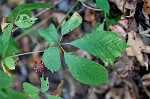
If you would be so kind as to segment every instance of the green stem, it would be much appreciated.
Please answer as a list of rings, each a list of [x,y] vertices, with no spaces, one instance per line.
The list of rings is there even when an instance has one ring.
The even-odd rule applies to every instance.
[[[78,3],[80,1],[78,0],[77,0],[68,12],[63,19],[59,25],[58,25],[57,29],[58,31],[64,21],[72,11]],[[61,43],[60,43],[62,39],[62,36],[61,36],[58,43],[60,47],[62,50],[62,51],[66,52],[65,51],[61,45]]]
[[[23,31],[27,33],[33,40],[43,48],[45,47],[41,45],[36,39],[37,38],[35,38],[29,33],[24,29],[20,29]]]
[[[65,51],[61,45],[62,36],[61,36],[58,43],[63,52],[65,52]]]
[[[63,19],[59,25],[58,25],[57,29],[58,31],[61,26],[63,22],[71,12],[75,7],[78,3],[80,1],[78,0],[77,0],[68,12]]]

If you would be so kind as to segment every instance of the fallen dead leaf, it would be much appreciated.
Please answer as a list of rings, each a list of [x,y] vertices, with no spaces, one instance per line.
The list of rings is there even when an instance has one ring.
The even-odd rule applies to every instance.
[[[145,75],[141,78],[143,86],[144,86],[144,89],[147,95],[150,97],[150,74],[147,74]]]
[[[130,47],[126,49],[127,55],[130,56],[135,56],[142,66],[145,66],[148,71],[148,68],[149,60],[147,54],[144,53],[149,53],[150,51],[150,47],[145,45],[140,36],[140,35],[135,32],[136,31],[131,30],[128,34],[128,39],[127,43]]]
[[[119,22],[113,25],[111,25],[110,24],[109,29],[111,29],[111,31],[118,33],[121,37],[125,38],[127,34],[127,32],[128,31],[124,30],[128,28],[128,20],[124,17],[122,16]]]

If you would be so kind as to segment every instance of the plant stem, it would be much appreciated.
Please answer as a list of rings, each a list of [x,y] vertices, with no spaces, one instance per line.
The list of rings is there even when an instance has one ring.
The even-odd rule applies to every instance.
[[[40,53],[45,51],[46,50],[42,50],[40,51],[30,52],[18,54],[17,55],[7,56],[10,57],[16,57],[20,56],[27,55],[35,53]]]
[[[78,3],[80,1],[78,0],[77,0],[68,12],[63,19],[59,25],[58,25],[57,29],[58,31],[61,26],[63,22],[71,12],[75,7]]]
[[[85,4],[84,2],[80,1],[82,5],[89,9],[97,11],[102,11],[102,10],[97,8],[93,8]]]
[[[37,38],[34,38],[31,34],[26,31],[27,30],[21,29],[28,34],[33,40],[43,48],[45,47],[41,45],[36,39]]]

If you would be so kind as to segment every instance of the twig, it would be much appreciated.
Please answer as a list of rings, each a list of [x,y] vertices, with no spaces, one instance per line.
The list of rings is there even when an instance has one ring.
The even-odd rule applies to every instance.
[[[27,33],[27,31],[23,29],[20,30],[22,30],[28,34],[33,40],[43,48],[45,47],[41,45],[36,39],[37,38],[35,38],[29,33]]]
[[[102,10],[97,8],[93,8],[89,6],[88,6],[84,3],[81,1],[80,1],[82,5],[92,10],[98,11],[102,11]]]
[[[71,12],[75,7],[78,3],[80,1],[78,0],[77,0],[68,12],[63,19],[59,25],[58,24],[57,30],[60,28],[63,22]]]
[[[30,52],[18,54],[17,55],[7,56],[10,57],[16,57],[20,56],[27,55],[35,53],[40,53],[45,51],[46,50],[42,50],[40,51]]]
[[[147,30],[139,33],[140,34],[148,34],[146,33],[150,32],[150,29]]]

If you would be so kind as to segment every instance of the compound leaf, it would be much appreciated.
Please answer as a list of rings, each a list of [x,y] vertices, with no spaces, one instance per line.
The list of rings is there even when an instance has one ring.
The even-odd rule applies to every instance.
[[[82,18],[79,14],[78,12],[74,12],[74,13],[71,17],[63,26],[61,31],[61,35],[64,35],[78,27],[82,22]]]
[[[44,52],[43,57],[43,61],[46,67],[52,71],[53,72],[59,70],[61,66],[60,56],[59,52],[59,48],[57,47],[51,47],[49,48]]]
[[[79,81],[85,84],[95,85],[99,85],[104,83],[108,83],[108,73],[106,69],[104,67],[97,63],[93,61],[83,58],[73,55],[72,55],[69,53],[65,53],[65,61],[67,65],[68,66],[71,73],[74,78]]]
[[[53,44],[57,42],[58,42],[58,38],[57,31],[54,25],[53,24],[49,24],[51,25],[46,29],[48,30],[45,30],[41,28],[38,30],[38,32],[40,35],[41,36],[49,43]]]
[[[93,55],[98,57],[101,58],[104,63],[107,63],[109,58],[109,60],[117,57],[120,56],[121,52],[123,52],[128,46],[122,38],[116,33],[108,31],[95,31],[95,32],[88,34],[81,38],[70,43],[72,45],[82,49]]]

